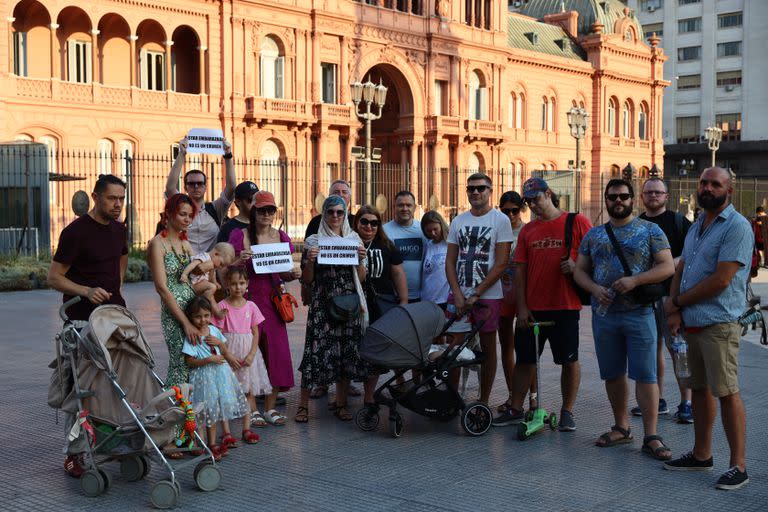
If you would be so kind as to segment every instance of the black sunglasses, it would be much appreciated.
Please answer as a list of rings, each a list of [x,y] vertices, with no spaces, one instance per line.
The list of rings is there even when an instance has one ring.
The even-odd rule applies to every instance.
[[[466,188],[467,193],[471,193],[475,192],[482,193],[486,191],[490,187],[486,185],[475,185],[477,186],[468,185]]]
[[[520,212],[520,208],[502,208],[501,211],[506,215],[516,215]]]
[[[364,218],[362,218],[358,221],[361,226],[369,226],[373,228],[377,228],[379,225],[379,220],[375,219],[371,220]]]
[[[185,183],[187,187],[193,188],[200,187],[205,187],[207,182],[203,181],[188,181]]]
[[[326,210],[325,214],[328,216],[332,216],[336,217],[336,216],[340,217],[344,215],[344,210],[342,209],[336,210],[332,210],[328,209],[330,210]]]
[[[606,194],[605,197],[610,201],[615,202],[618,198],[622,201],[626,201],[634,196],[631,195],[633,194],[627,193],[617,193],[619,194],[613,193],[615,194]]]
[[[266,215],[268,216],[276,214],[277,210],[278,209],[274,206],[265,206],[267,207],[262,207],[256,208],[256,212],[261,215]]]

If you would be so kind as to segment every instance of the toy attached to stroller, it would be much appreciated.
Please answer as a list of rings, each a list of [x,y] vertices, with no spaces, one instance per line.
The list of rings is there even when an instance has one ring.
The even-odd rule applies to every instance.
[[[480,363],[485,355],[476,351],[471,361],[459,357],[483,324],[475,326],[471,332],[465,334],[462,342],[450,348],[433,360],[429,357],[429,350],[434,338],[442,336],[457,318],[453,318],[447,322],[443,310],[433,303],[427,301],[394,307],[367,329],[360,348],[360,357],[381,368],[394,370],[394,375],[381,385],[374,393],[375,404],[370,404],[359,410],[355,417],[356,424],[362,431],[374,431],[379,424],[379,409],[381,405],[389,407],[390,432],[396,438],[401,436],[403,429],[403,420],[396,407],[400,405],[420,415],[445,421],[450,420],[460,414],[461,425],[467,434],[474,436],[483,435],[491,427],[492,413],[488,406],[480,402],[465,403],[461,396],[448,381],[451,370]],[[400,385],[395,382],[408,370],[418,369],[418,375]]]
[[[80,479],[81,490],[88,496],[97,496],[107,491],[111,485],[110,475],[99,467],[102,463],[112,460],[119,461],[121,476],[128,481],[142,480],[150,471],[150,460],[155,457],[169,473],[169,478],[155,483],[151,491],[151,501],[157,508],[171,508],[176,506],[181,490],[176,474],[177,470],[194,465],[194,480],[202,491],[213,491],[220,485],[221,473],[208,446],[196,432],[195,411],[186,399],[191,388],[187,383],[165,391],[163,382],[154,371],[154,356],[137,320],[125,307],[104,304],[93,311],[85,327],[66,317],[66,309],[81,299],[77,297],[62,305],[59,312],[64,324],[63,330],[57,335],[58,373],[53,380],[49,396],[59,394],[63,399],[54,405],[78,418],[68,436],[72,440],[83,434],[86,439],[85,470]],[[172,465],[161,448],[175,441],[177,448],[169,451],[188,452],[200,450],[202,454]],[[62,368],[71,369],[71,375],[62,375]]]

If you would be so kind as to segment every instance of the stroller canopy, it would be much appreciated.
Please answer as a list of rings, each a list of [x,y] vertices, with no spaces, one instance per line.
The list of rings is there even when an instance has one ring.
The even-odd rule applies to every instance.
[[[395,307],[390,310],[367,329],[359,351],[362,358],[378,366],[391,369],[415,367],[421,365],[426,359],[432,340],[442,332],[446,321],[444,311],[434,303],[425,301]]]
[[[110,372],[113,370],[113,357],[120,352],[139,358],[150,366],[154,366],[154,359],[152,351],[144,336],[139,323],[132,313],[124,307],[116,305],[104,305],[98,307],[90,314],[88,326],[80,333],[84,340],[83,345],[92,363],[100,369]]]

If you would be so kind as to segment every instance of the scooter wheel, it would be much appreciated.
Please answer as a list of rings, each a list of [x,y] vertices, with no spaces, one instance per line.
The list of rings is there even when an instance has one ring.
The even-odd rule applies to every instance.
[[[461,418],[461,424],[465,432],[472,436],[480,436],[484,434],[490,429],[492,421],[492,412],[486,404],[479,402],[474,402],[464,408]]]
[[[555,413],[551,413],[549,416],[548,421],[549,426],[551,430],[556,430],[558,423]]]
[[[517,426],[517,439],[521,441],[528,439],[527,430],[527,426],[523,423],[519,423]]]

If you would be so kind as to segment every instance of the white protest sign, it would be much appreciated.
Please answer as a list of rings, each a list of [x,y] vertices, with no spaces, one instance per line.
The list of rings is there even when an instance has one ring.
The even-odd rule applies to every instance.
[[[195,128],[190,130],[187,136],[187,153],[200,153],[218,155],[224,155],[223,141],[224,141],[223,131],[219,129],[211,129]]]
[[[252,264],[255,274],[261,274],[287,272],[291,271],[293,267],[293,261],[291,251],[288,243],[274,243],[272,244],[251,245],[250,249],[252,253]]]
[[[318,237],[319,251],[317,262],[322,265],[358,265],[359,261],[358,250],[359,242],[355,240],[338,237]]]

